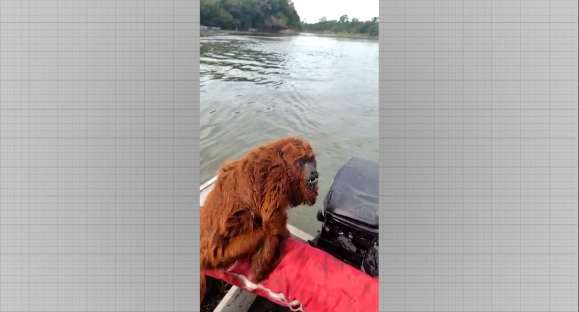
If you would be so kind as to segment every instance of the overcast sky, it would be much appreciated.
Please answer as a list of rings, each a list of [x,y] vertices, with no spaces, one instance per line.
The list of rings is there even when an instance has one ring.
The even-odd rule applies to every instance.
[[[350,19],[357,18],[362,21],[368,20],[379,15],[379,9],[378,0],[292,0],[297,11],[302,21],[309,23],[317,22],[322,17],[326,17],[328,20],[337,19],[343,14],[347,14]]]

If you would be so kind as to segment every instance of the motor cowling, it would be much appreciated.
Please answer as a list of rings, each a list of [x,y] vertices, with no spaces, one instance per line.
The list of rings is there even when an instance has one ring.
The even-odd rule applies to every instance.
[[[378,213],[379,201],[379,167],[376,162],[354,157],[349,160],[339,169],[325,198],[323,210],[318,211],[317,218],[322,223],[322,228],[311,244],[328,252],[339,259],[356,267],[373,276],[378,276],[378,231],[379,217]]]

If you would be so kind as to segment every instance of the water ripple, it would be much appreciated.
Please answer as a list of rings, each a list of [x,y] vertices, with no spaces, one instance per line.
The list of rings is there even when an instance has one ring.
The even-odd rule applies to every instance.
[[[320,192],[324,197],[338,168],[350,157],[356,155],[378,161],[378,91],[377,87],[378,41],[348,40],[338,40],[326,37],[302,36],[272,38],[262,37],[223,36],[202,38],[200,71],[201,121],[200,137],[201,149],[201,174],[203,180],[210,178],[225,160],[234,159],[246,152],[250,147],[268,140],[291,134],[304,136],[310,140],[316,150],[320,173]],[[314,216],[319,205],[311,209],[294,209],[290,214],[290,221],[311,233],[319,228]]]

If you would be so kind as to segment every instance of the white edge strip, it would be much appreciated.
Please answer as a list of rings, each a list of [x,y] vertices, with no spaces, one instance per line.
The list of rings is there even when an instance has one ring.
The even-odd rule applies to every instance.
[[[236,286],[232,286],[214,310],[214,312],[245,312],[249,310],[255,299],[256,295],[252,293],[246,291]]]
[[[299,239],[303,241],[307,241],[313,239],[314,237],[308,233],[305,232],[296,227],[289,224],[287,224],[287,227],[292,236]]]
[[[236,286],[232,286],[225,296],[222,299],[218,305],[214,310],[214,312],[247,312],[257,296]],[[292,236],[303,241],[307,241],[313,239],[313,236],[288,223],[287,228]],[[217,175],[201,185],[200,190],[200,206],[202,206],[213,185],[217,179]]]
[[[200,188],[200,191],[203,191],[210,186],[214,184],[217,179],[217,176],[214,176],[214,177],[202,184]]]

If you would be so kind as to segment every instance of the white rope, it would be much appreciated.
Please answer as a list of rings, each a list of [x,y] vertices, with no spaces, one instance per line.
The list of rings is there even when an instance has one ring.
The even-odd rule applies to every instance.
[[[289,307],[290,311],[295,312],[305,312],[302,305],[298,300],[294,300],[289,302],[283,293],[277,293],[259,284],[254,283],[245,276],[241,274],[230,272],[230,270],[234,267],[236,263],[234,263],[227,271],[228,273],[234,276],[240,280],[243,284],[243,288],[244,288],[250,291],[254,291],[258,289],[266,293],[268,296],[270,298],[277,301],[282,304]]]

